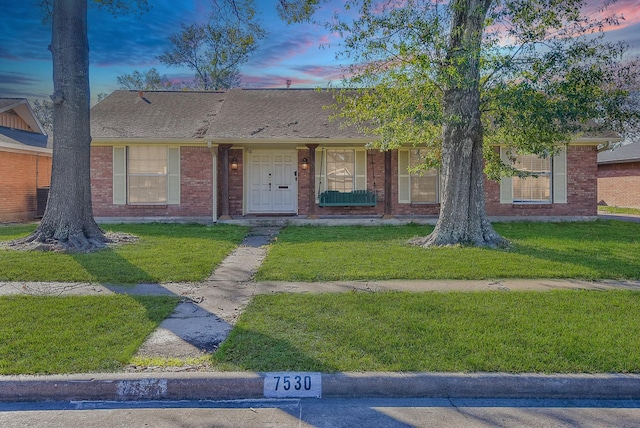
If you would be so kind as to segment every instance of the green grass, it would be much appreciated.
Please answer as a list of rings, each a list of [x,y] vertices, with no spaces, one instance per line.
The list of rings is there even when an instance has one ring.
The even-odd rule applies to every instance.
[[[428,235],[434,227],[418,225],[371,227],[288,227],[279,234],[277,242],[270,247],[267,257],[256,276],[258,280],[305,281],[408,279],[474,279],[529,278],[624,279],[640,279],[640,224],[615,221],[544,223],[520,222],[494,224],[495,229],[513,243],[510,250],[493,250],[469,247],[425,248],[411,246],[406,243],[409,238]]]
[[[45,374],[114,371],[119,369],[128,362],[145,339],[162,320],[171,314],[179,299],[172,297],[147,297],[115,295],[111,296],[72,296],[68,297],[12,296],[0,298],[0,374]]]
[[[129,224],[125,225],[106,225],[105,230],[131,233],[140,237],[139,241],[132,244],[126,244],[87,254],[66,254],[51,252],[25,252],[0,249],[0,281],[50,281],[73,282],[93,282],[121,284],[180,282],[200,281],[206,278],[212,271],[242,240],[246,233],[247,228],[227,225],[206,226],[193,224]],[[24,236],[35,229],[36,225],[0,226],[0,240],[9,240]]]
[[[587,291],[563,290],[548,292],[493,292],[409,293],[289,294],[256,296],[241,316],[230,336],[213,357],[215,364],[230,370],[277,371],[396,371],[594,373],[640,373],[640,293],[625,291]]]
[[[640,209],[634,208],[629,208],[610,206],[598,206],[598,211],[601,211],[607,213],[621,214],[625,214],[640,215]]]

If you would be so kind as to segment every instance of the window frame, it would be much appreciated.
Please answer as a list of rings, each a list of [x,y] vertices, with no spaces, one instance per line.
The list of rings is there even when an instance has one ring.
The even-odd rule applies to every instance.
[[[113,182],[113,205],[142,206],[156,206],[179,205],[181,202],[181,180],[180,176],[181,150],[179,146],[150,145],[147,147],[157,147],[166,149],[166,174],[161,174],[166,177],[166,201],[158,202],[131,202],[130,193],[130,149],[133,147],[142,147],[142,145],[128,146],[113,146],[112,176]],[[160,176],[157,174],[147,175],[134,173],[137,176]]]
[[[524,155],[515,155],[512,161],[512,165],[519,171],[525,171],[532,175],[524,177],[512,177],[512,186],[513,204],[530,204],[534,205],[539,204],[551,204],[553,200],[553,157],[544,158],[544,157],[531,154],[526,154]],[[548,185],[544,187],[548,193],[549,197],[545,199],[534,199],[533,197],[516,199],[515,195],[516,191],[516,187],[518,182],[528,185],[530,191],[531,189],[532,182],[526,180],[532,180],[536,181],[547,178],[548,178]],[[522,158],[526,158],[527,162],[534,157],[540,159],[548,159],[548,170],[535,170],[531,169],[525,170],[516,166],[523,164]]]
[[[415,155],[418,156],[420,149],[410,148],[398,149],[398,203],[404,204],[421,205],[438,205],[441,201],[441,173],[440,169],[433,168],[435,179],[435,187],[434,191],[435,199],[432,201],[420,201],[414,200],[414,178],[422,177],[416,173],[410,173],[408,169],[416,164],[411,152],[415,152]]]
[[[349,151],[353,153],[353,167],[352,190],[367,190],[367,152],[365,148],[342,147],[331,147],[329,148],[324,148],[320,151],[316,163],[317,167],[315,172],[316,176],[316,202],[318,202],[320,193],[329,190],[328,179],[327,156],[327,152],[336,151]]]
[[[567,157],[568,145],[559,150],[555,155],[550,158],[550,194],[551,196],[550,201],[542,202],[524,202],[514,201],[513,196],[513,178],[510,176],[503,176],[500,181],[499,194],[499,204],[525,205],[568,204],[568,178]],[[499,151],[502,162],[508,165],[512,162],[512,157],[511,153],[506,146],[500,146]]]

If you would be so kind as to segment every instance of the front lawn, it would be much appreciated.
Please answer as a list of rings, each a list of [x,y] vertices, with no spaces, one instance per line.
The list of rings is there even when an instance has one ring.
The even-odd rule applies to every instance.
[[[133,234],[140,238],[138,242],[119,246],[87,254],[69,254],[33,251],[29,252],[17,251],[0,248],[0,281],[50,281],[73,282],[94,282],[120,284],[181,282],[203,281],[223,259],[240,243],[247,232],[247,228],[227,225],[206,226],[193,224],[122,224],[103,226],[106,230]],[[0,226],[0,240],[9,240],[24,236],[35,229],[36,225]]]
[[[230,336],[212,358],[219,367],[230,370],[273,371],[418,371],[449,372],[640,373],[640,292],[562,290],[549,292],[449,292],[407,293],[287,294],[256,296],[240,317]]]
[[[408,245],[407,239],[429,234],[434,227],[418,225],[371,227],[288,227],[279,234],[277,242],[270,247],[267,257],[256,276],[256,280],[307,281],[409,279],[477,279],[522,278],[631,279],[640,279],[640,224],[615,221],[596,221],[572,223],[517,222],[494,224],[495,229],[512,242],[511,250],[494,250],[466,247],[432,248],[427,249]]]
[[[6,296],[0,298],[0,374],[47,374],[116,371],[126,365],[146,338],[160,322],[170,315],[178,301],[176,297],[160,296],[153,297],[114,295],[110,296],[80,296],[58,297],[30,296]]]

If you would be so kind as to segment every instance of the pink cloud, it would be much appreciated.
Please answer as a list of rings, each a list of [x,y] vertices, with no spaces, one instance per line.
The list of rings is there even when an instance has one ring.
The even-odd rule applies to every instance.
[[[327,82],[319,82],[318,80],[292,77],[288,77],[285,75],[270,74],[266,75],[251,75],[243,74],[241,77],[242,86],[249,88],[286,88],[287,80],[291,80],[291,87],[304,88],[322,86]]]
[[[602,19],[614,15],[620,17],[619,25],[606,26],[605,31],[621,29],[640,22],[640,9],[637,0],[619,0],[612,3],[605,8],[603,6],[603,0],[591,0],[591,4],[586,7],[585,12],[587,14],[594,19]]]

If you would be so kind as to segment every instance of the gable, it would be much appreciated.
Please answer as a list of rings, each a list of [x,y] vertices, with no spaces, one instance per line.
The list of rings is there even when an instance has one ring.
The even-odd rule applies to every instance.
[[[0,98],[0,127],[4,127],[19,130],[46,135],[44,129],[36,117],[27,100],[26,99],[6,98]]]

